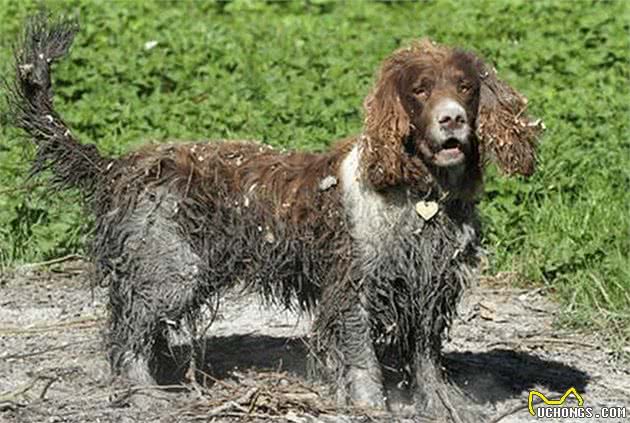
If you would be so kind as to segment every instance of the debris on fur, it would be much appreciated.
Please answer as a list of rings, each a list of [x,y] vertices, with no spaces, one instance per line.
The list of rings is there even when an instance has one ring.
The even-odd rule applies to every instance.
[[[518,173],[528,176],[534,172],[534,157],[535,147],[541,134],[545,128],[544,124],[541,119],[535,119],[527,114],[528,101],[526,97],[498,78],[496,70],[486,65],[482,77],[482,84],[480,96],[478,136],[483,140],[484,150],[499,163],[503,172],[509,175]]]
[[[325,191],[332,187],[337,185],[338,181],[336,177],[331,175],[324,177],[320,183],[319,188],[320,191]]]

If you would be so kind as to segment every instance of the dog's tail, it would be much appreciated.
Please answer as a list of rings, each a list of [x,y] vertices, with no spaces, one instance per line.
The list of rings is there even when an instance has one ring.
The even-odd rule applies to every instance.
[[[27,20],[23,34],[15,49],[15,81],[4,81],[10,122],[25,132],[27,137],[36,147],[36,154],[31,172],[35,175],[49,169],[52,174],[51,182],[56,189],[79,188],[88,198],[93,195],[99,178],[107,164],[107,160],[101,156],[94,145],[81,145],[54,109],[51,76],[51,68],[54,62],[66,55],[78,30],[78,24],[72,19],[51,20],[43,12]]]

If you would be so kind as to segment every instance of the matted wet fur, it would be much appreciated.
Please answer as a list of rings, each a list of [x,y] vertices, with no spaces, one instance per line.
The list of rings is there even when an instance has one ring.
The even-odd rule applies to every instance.
[[[79,144],[53,108],[50,72],[51,63],[65,55],[79,27],[70,20],[51,22],[42,14],[28,21],[21,46],[16,50],[16,82],[7,86],[7,98],[14,124],[23,129],[37,148],[33,173],[51,170],[53,188],[79,188],[96,220],[90,251],[98,283],[109,283],[109,324],[107,338],[113,374],[140,383],[178,379],[190,360],[197,317],[203,304],[212,304],[221,292],[242,281],[274,303],[315,314],[315,322],[310,340],[312,372],[333,382],[340,402],[386,408],[381,365],[386,362],[408,372],[419,412],[443,416],[454,413],[447,397],[457,395],[444,379],[440,365],[440,346],[462,289],[474,280],[479,254],[479,229],[475,206],[486,156],[492,157],[508,173],[530,174],[534,170],[536,127],[524,114],[525,101],[472,54],[423,41],[395,52],[384,62],[374,88],[365,103],[366,119],[363,133],[339,142],[325,153],[280,152],[254,142],[225,141],[151,145],[117,159],[102,157],[94,146]],[[187,347],[181,369],[159,367],[162,356],[171,354],[176,346]],[[434,207],[434,216],[422,211]]]

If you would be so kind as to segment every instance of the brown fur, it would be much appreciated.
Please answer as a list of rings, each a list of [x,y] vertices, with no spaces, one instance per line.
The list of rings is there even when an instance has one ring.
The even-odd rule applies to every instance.
[[[297,152],[280,152],[265,145],[254,142],[242,142],[230,141],[207,143],[189,143],[146,146],[128,156],[130,164],[146,175],[152,175],[156,181],[161,179],[161,174],[165,161],[171,162],[174,167],[171,171],[177,174],[177,180],[184,184],[181,189],[186,193],[194,189],[200,192],[198,186],[214,186],[220,181],[224,186],[225,191],[236,197],[244,198],[249,195],[266,204],[275,218],[287,219],[295,225],[309,224],[322,206],[317,202],[321,181],[328,176],[337,177],[340,162],[351,149],[356,139],[349,138],[339,142],[327,152],[321,153]],[[328,188],[335,190],[339,182]],[[207,193],[211,198],[217,193]]]

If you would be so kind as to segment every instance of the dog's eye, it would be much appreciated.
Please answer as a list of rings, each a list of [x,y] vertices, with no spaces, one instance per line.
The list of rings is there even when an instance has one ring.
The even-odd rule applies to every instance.
[[[458,88],[461,94],[468,94],[471,90],[472,87],[470,83],[466,81],[461,81],[459,84]]]
[[[420,99],[427,99],[430,94],[430,88],[425,85],[421,85],[414,88],[413,91],[414,96]]]

